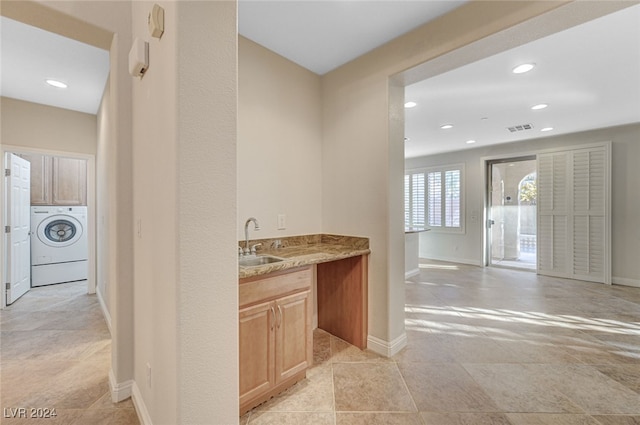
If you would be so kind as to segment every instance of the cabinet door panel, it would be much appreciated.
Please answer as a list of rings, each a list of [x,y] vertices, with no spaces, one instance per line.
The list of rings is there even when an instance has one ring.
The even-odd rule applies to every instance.
[[[52,157],[38,154],[20,154],[21,157],[29,161],[31,165],[31,205],[51,205],[52,179],[51,180],[52,166]]]
[[[275,309],[273,302],[268,302],[239,310],[239,345],[240,405],[266,391],[274,385],[274,362],[273,358],[275,353],[274,345]]]
[[[310,314],[311,310],[309,304],[310,290],[278,299],[276,303],[277,313],[276,334],[277,346],[276,363],[276,382],[285,379],[309,367],[309,341],[312,341],[311,332]]]
[[[73,206],[86,205],[86,160],[71,158],[53,157],[53,182],[52,205],[62,205]]]

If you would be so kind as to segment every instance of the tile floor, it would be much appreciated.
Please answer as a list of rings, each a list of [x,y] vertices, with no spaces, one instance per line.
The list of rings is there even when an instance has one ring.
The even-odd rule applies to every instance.
[[[318,329],[314,336],[314,365],[308,372],[308,378],[239,419],[242,424],[375,425],[640,425],[640,289],[541,277],[529,272],[431,262],[422,264],[420,275],[406,281],[406,309],[407,347],[390,360],[359,349]],[[110,338],[95,297],[86,295],[83,283],[33,289],[14,305],[0,313],[0,402],[3,407],[56,407],[57,419],[26,421],[0,417],[2,424],[127,425],[139,423],[130,400],[113,405],[108,393]]]
[[[421,267],[421,274],[406,281],[406,311],[407,347],[390,360],[366,351],[361,351],[318,329],[314,336],[314,364],[305,380],[242,417],[241,424],[404,425],[640,425],[640,289],[544,277],[529,272],[495,268],[483,268],[426,261]]]
[[[131,399],[114,405],[111,401],[108,380],[111,351],[110,335],[95,295],[86,295],[86,282],[77,282],[32,289],[19,300],[0,313],[0,403],[2,410],[0,421],[3,425],[20,424],[65,425],[134,425],[139,424]],[[26,415],[31,416],[30,408],[55,409],[56,416],[52,418],[16,418],[19,408],[27,408]]]

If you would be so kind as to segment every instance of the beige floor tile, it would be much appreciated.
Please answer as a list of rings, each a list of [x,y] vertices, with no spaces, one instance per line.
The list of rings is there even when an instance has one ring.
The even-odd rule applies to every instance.
[[[453,363],[445,364],[399,363],[398,366],[419,411],[444,412],[494,412],[499,410],[496,405],[480,386],[475,383],[471,377],[460,365]]]
[[[583,413],[582,409],[555,387],[555,383],[546,380],[542,375],[547,366],[543,365],[517,364],[466,364],[465,368],[481,388],[491,397],[502,412],[528,412],[551,413]]]
[[[616,415],[602,416],[594,416],[594,418],[598,420],[601,425],[640,425],[640,416],[628,416]]]
[[[330,337],[331,357],[331,361],[343,363],[348,362],[389,362],[392,360],[381,356],[369,350],[362,350],[336,337],[332,336]]]
[[[535,414],[527,413],[523,414],[511,413],[507,415],[512,425],[600,425],[595,419],[587,415],[565,414]]]
[[[425,425],[512,425],[503,413],[441,413],[423,412],[422,415]]]
[[[251,414],[248,420],[248,425],[299,425],[304,424],[313,425],[335,425],[335,414],[332,412],[257,412]]]
[[[333,375],[330,363],[325,365],[315,366],[307,371],[307,378],[297,383],[285,391],[266,402],[256,408],[259,411],[334,411],[333,384]]]
[[[543,371],[538,369],[539,377],[565,395],[588,414],[640,414],[640,394],[603,374],[593,367],[585,365],[553,365],[545,367]]]
[[[325,331],[319,329],[315,329],[313,335],[313,366],[321,365],[327,362],[331,359],[331,335]]]
[[[384,363],[334,363],[333,367],[335,402],[336,411],[416,411],[413,401],[406,388],[405,384],[395,363],[390,362]]]
[[[423,425],[423,421],[418,413],[397,413],[375,412],[358,413],[348,412],[336,412],[336,425]]]
[[[134,409],[97,409],[93,410],[85,410],[81,416],[69,425],[89,425],[87,424],[96,425],[139,425],[139,421],[136,413]]]
[[[640,394],[640,365],[596,365],[595,368],[601,373],[618,382],[636,392]]]

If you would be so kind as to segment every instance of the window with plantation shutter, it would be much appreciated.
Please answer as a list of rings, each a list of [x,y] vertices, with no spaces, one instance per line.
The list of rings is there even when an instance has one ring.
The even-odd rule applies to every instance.
[[[610,283],[609,203],[607,195],[607,189],[609,182],[609,145],[590,148],[584,148],[538,155],[538,190],[539,194],[538,209],[538,273],[543,274],[606,283]]]
[[[463,169],[461,165],[408,171],[405,175],[405,227],[426,227],[438,231],[463,232],[462,191],[462,181]]]

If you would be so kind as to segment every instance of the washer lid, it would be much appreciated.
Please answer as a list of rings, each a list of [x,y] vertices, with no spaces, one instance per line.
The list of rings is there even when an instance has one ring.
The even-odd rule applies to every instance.
[[[42,221],[38,227],[37,232],[38,238],[45,244],[52,247],[65,247],[73,244],[78,241],[83,232],[82,227],[78,220],[73,217],[64,215],[54,215]]]

